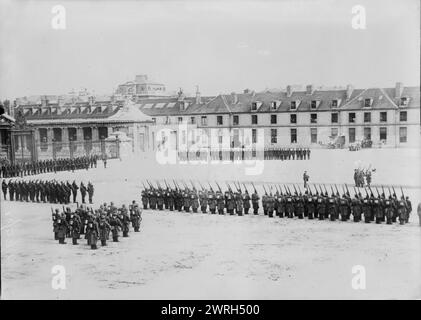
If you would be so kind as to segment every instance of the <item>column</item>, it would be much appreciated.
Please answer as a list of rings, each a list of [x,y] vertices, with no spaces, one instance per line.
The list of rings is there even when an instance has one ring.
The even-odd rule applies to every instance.
[[[92,141],[98,141],[99,139],[99,133],[98,128],[99,127],[95,126],[91,128],[92,132]]]
[[[67,127],[61,127],[62,135],[62,151],[65,156],[70,156],[70,153],[68,129]]]

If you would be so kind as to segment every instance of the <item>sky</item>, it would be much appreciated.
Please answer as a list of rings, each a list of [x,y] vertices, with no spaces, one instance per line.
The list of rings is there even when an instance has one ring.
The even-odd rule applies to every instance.
[[[304,85],[345,86],[351,83],[355,88],[378,87],[393,87],[397,81],[409,86],[420,86],[420,9],[418,0],[357,0],[207,1],[48,1],[0,0],[0,99],[11,99],[28,95],[69,93],[72,89],[86,88],[97,94],[111,94],[120,83],[134,79],[136,74],[148,74],[150,78],[166,85],[168,91],[174,91],[181,87],[185,92],[193,94],[198,84],[202,95],[215,95],[220,93],[241,92],[247,88],[254,90],[283,88],[289,85]],[[58,4],[65,8],[66,26],[64,30],[53,29],[51,23],[55,15],[51,9]],[[366,29],[356,29],[352,27],[354,5],[363,5],[366,15]]]

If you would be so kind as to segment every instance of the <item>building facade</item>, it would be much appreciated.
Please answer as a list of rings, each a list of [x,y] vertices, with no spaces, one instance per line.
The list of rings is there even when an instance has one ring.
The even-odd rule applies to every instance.
[[[133,81],[129,81],[125,83],[118,85],[117,89],[115,94],[120,96],[124,98],[138,98],[161,97],[167,97],[168,93],[166,92],[166,88],[164,84],[156,82],[149,80],[147,75],[136,75],[135,80]]]

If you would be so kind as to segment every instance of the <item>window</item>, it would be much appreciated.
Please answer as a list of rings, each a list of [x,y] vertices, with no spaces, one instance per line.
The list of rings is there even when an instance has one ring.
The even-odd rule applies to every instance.
[[[385,127],[380,127],[379,130],[380,139],[382,142],[382,140],[386,141],[387,139],[387,128]]]
[[[256,129],[252,129],[252,143],[257,143],[257,131]]]
[[[369,99],[364,99],[364,104],[362,105],[366,108],[372,107],[371,106],[371,100]]]
[[[354,113],[349,113],[349,123],[355,123],[356,114]]]
[[[156,124],[156,118],[153,118],[151,119],[154,124]]]
[[[223,125],[223,116],[217,116],[217,125]]]
[[[371,140],[371,128],[364,128],[364,139],[369,140]]]
[[[277,115],[271,115],[271,124],[277,124]]]
[[[317,101],[316,100],[312,100],[311,103],[311,109],[316,109],[317,107]]]
[[[338,135],[338,128],[331,128],[331,136],[333,137],[337,137]]]
[[[252,106],[251,110],[254,111],[258,110],[257,109],[257,104],[258,106],[257,102],[252,102]]]
[[[271,142],[272,144],[276,144],[277,142],[277,129],[271,129]]]
[[[399,139],[401,143],[403,143],[407,142],[407,128],[405,127],[400,127],[399,130]]]
[[[201,116],[201,125],[206,126],[207,124],[207,116]]]
[[[401,111],[400,114],[400,121],[402,122],[407,121],[407,112],[405,111]]]
[[[408,103],[408,98],[406,97],[402,97],[400,100],[400,106],[406,106]]]
[[[331,104],[332,108],[334,108],[338,107],[338,100],[332,100]]]
[[[276,110],[278,106],[278,105],[277,101],[273,101],[271,104],[271,106],[272,110]]]
[[[291,114],[290,117],[290,123],[292,124],[296,124],[297,122],[297,115],[295,114]]]
[[[223,137],[224,136],[220,135],[218,137],[218,142],[221,146],[223,142]]]
[[[253,125],[257,125],[258,124],[258,120],[257,115],[252,115],[251,117],[252,123]]]
[[[317,115],[316,113],[312,113],[311,115],[310,113],[310,122],[313,123],[317,123]]]
[[[297,143],[297,129],[293,128],[295,129],[290,129],[291,144],[292,143]]]
[[[48,140],[47,133],[47,129],[44,128],[40,128],[39,131],[39,136],[41,144],[41,150],[44,151],[48,149],[48,143],[47,145]],[[18,139],[17,139],[14,141],[18,141]]]
[[[239,116],[238,115],[234,115],[233,118],[233,125],[239,125]]]
[[[180,110],[183,111],[185,110],[185,102],[180,102]]]
[[[183,117],[178,117],[178,123],[182,123],[183,121]]]
[[[77,139],[77,129],[75,128],[68,128],[68,133],[69,141],[76,141]],[[108,133],[108,128],[107,130],[107,135]]]
[[[353,143],[355,142],[356,134],[356,129],[354,128],[349,128],[349,143]]]
[[[387,112],[380,112],[380,122],[387,122]]]
[[[366,123],[370,123],[371,121],[371,113],[369,112],[364,112],[364,122]]]
[[[317,143],[317,128],[312,128],[310,129],[311,137],[311,143]]]
[[[296,101],[291,101],[290,104],[290,109],[292,110],[296,110],[297,109],[297,105]]]
[[[196,118],[195,117],[191,117],[190,120],[191,120],[191,124],[196,124]]]
[[[165,122],[165,124],[170,124],[171,122],[171,120],[169,116],[167,116]]]
[[[332,113],[331,116],[331,123],[338,123],[338,113]]]

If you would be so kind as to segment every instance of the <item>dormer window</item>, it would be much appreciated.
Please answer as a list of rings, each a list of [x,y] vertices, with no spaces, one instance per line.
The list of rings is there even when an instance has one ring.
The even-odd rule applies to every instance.
[[[317,109],[318,105],[319,105],[319,101],[315,100],[312,100],[311,103],[311,109],[313,110]]]
[[[178,122],[179,124],[183,123],[183,117],[178,117]]]
[[[271,109],[273,110],[277,110],[278,106],[279,107],[281,103],[280,101],[273,101],[271,104]]]
[[[291,101],[290,104],[290,109],[292,110],[296,110],[297,108],[297,102],[295,101]]]
[[[372,106],[372,102],[373,100],[369,98],[365,99],[364,100],[364,107],[366,108],[370,108]]]
[[[339,104],[337,99],[333,99],[335,100],[332,100],[331,105],[332,108],[337,108]]]
[[[257,111],[261,105],[263,103],[256,101],[254,102],[252,102],[251,109],[251,111]]]
[[[182,111],[186,110],[187,106],[186,102],[182,101],[181,103],[180,101],[180,111]]]
[[[400,106],[407,106],[408,104],[408,98],[406,97],[401,97],[400,102]]]

